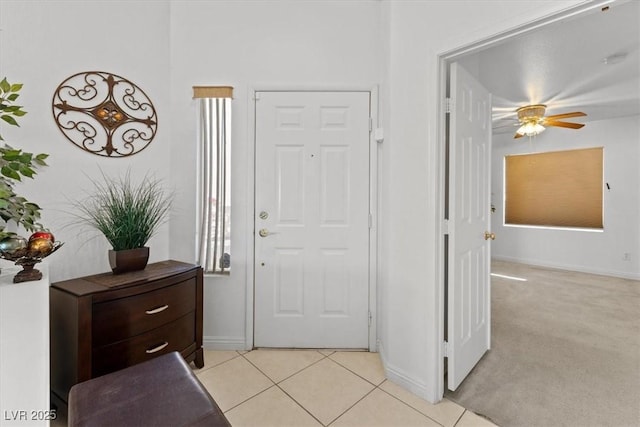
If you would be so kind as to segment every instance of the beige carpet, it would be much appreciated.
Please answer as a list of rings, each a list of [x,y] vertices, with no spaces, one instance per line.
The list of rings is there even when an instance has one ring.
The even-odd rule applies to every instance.
[[[521,281],[492,277],[492,349],[485,355],[456,392],[447,392],[446,397],[477,413],[484,415],[502,427],[517,426],[617,426],[640,426],[640,281],[636,281],[535,267],[505,262],[494,262],[491,272],[528,279]]]

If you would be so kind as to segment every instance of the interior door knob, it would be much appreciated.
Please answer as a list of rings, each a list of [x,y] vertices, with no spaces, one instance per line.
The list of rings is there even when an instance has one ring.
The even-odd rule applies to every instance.
[[[496,237],[494,233],[487,231],[485,231],[484,235],[484,239],[487,240],[492,239],[490,240],[495,240],[495,236]]]
[[[262,238],[275,234],[279,234],[279,232],[272,232],[265,228],[261,229],[260,229],[258,233]]]

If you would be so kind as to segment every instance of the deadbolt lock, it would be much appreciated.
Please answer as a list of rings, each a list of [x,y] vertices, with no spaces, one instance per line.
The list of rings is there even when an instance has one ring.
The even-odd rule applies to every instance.
[[[259,214],[259,218],[263,220],[267,219],[269,215],[268,212],[264,211],[261,211]]]

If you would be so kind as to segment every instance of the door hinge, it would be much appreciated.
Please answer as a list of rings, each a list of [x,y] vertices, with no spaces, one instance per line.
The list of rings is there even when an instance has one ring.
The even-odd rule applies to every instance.
[[[447,97],[446,99],[445,97],[444,110],[445,108],[445,113],[451,113],[453,106],[453,102],[451,98]]]
[[[443,220],[442,226],[443,234],[447,235],[450,234],[449,227],[449,220],[445,219],[446,220]]]
[[[368,325],[371,326],[372,324],[372,315],[371,311],[368,311]]]
[[[443,357],[448,358],[449,356],[449,352],[448,343],[447,341],[443,341]]]
[[[368,228],[371,229],[373,225],[373,220],[372,215],[370,212],[368,215]]]
[[[371,117],[369,117],[369,132],[372,132],[373,130],[373,118]]]
[[[252,98],[256,101],[260,100],[260,92],[254,92],[254,98]]]

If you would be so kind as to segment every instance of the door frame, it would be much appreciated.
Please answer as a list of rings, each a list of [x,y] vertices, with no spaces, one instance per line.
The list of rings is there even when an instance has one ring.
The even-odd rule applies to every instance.
[[[250,166],[249,170],[247,194],[251,195],[247,208],[246,229],[250,231],[247,235],[246,297],[245,349],[250,350],[254,347],[255,281],[255,223],[256,213],[255,209],[256,131],[256,92],[270,91],[275,92],[367,92],[370,96],[370,114],[372,125],[369,134],[369,210],[371,214],[371,226],[369,230],[369,242],[368,303],[370,315],[370,323],[368,333],[368,349],[372,352],[377,351],[377,294],[378,260],[379,199],[378,194],[379,144],[374,137],[374,130],[380,127],[379,116],[379,85],[309,86],[294,86],[261,84],[247,88],[248,121],[248,136],[254,140],[248,145],[247,162]]]
[[[448,233],[448,223],[445,217],[446,198],[449,190],[447,176],[456,173],[455,169],[448,164],[447,146],[448,142],[446,103],[449,68],[450,63],[465,55],[476,53],[504,41],[546,26],[584,13],[588,13],[616,0],[593,0],[586,3],[582,3],[502,32],[480,39],[472,38],[466,43],[445,51],[436,52],[437,62],[436,91],[437,113],[436,131],[437,139],[437,154],[438,158],[436,174],[438,178],[436,185],[438,198],[436,203],[437,217],[441,219],[436,225],[436,235],[441,237],[436,241],[436,253],[438,257],[436,261],[437,295],[435,334],[440,344],[435,350],[436,356],[436,363],[435,382],[430,383],[436,387],[436,401],[443,399],[446,385],[444,381],[445,369],[444,359],[445,355],[445,328],[447,320],[444,315],[447,313],[445,296],[448,264],[446,262],[448,256],[444,242],[445,237]]]

